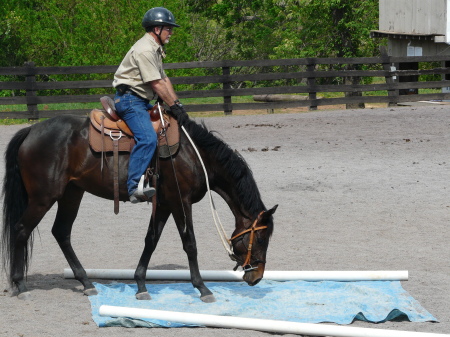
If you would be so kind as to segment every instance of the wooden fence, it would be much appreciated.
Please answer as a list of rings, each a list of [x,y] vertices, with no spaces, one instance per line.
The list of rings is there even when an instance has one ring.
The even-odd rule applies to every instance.
[[[450,76],[450,67],[446,67],[449,56],[395,57],[384,56],[364,58],[315,58],[241,61],[219,61],[176,63],[165,64],[165,69],[171,72],[171,80],[174,85],[182,85],[190,90],[177,90],[180,100],[189,98],[222,97],[224,103],[212,104],[186,104],[187,111],[223,111],[228,115],[234,110],[271,109],[305,107],[312,109],[325,105],[377,103],[389,103],[394,104],[408,101],[439,100],[450,99],[450,93],[441,92],[441,88],[450,87],[450,81],[444,80]],[[24,80],[0,81],[0,89],[10,97],[0,97],[0,105],[27,105],[27,111],[0,111],[0,118],[28,118],[32,119],[50,117],[60,114],[87,114],[91,109],[65,110],[38,110],[38,104],[97,102],[102,95],[96,94],[77,95],[69,94],[53,94],[54,90],[73,89],[108,88],[107,93],[113,96],[112,79],[118,66],[37,67],[32,63],[28,63],[22,67],[8,67],[0,68],[0,76],[19,78]],[[275,95],[278,94],[305,94],[305,100],[239,103],[233,102],[233,97],[253,95]],[[54,75],[69,74],[95,74],[110,74],[110,78],[106,80],[37,81],[45,75],[47,79]],[[177,76],[178,71],[200,68],[215,74],[202,76]],[[423,70],[405,69],[397,65],[416,65],[425,63],[435,65]],[[191,90],[193,85],[215,84],[218,89],[202,90]],[[319,98],[320,93],[345,93],[344,97],[328,98]],[[384,78],[381,84],[362,80],[369,78]],[[435,93],[418,93],[422,89],[440,89]],[[425,75],[436,75],[430,80],[422,80]],[[402,95],[406,90],[413,95]]]

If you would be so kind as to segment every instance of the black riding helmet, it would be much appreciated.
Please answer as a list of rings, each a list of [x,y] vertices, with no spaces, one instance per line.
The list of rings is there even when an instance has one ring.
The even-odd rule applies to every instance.
[[[154,31],[154,27],[161,27],[166,26],[181,27],[175,23],[175,18],[173,14],[167,9],[163,7],[154,7],[146,12],[142,21],[142,26],[145,28],[146,32]],[[161,38],[161,30],[157,35],[161,45],[164,46],[164,44]]]
[[[175,23],[175,18],[173,14],[167,9],[163,7],[156,7],[151,9],[146,12],[142,21],[142,25],[148,32],[152,27],[159,26],[166,26],[181,27]]]

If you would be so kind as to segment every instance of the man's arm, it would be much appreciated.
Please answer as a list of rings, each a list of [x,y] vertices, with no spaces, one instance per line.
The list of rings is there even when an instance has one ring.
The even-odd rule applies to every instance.
[[[160,98],[169,106],[172,114],[178,121],[180,125],[184,124],[188,118],[188,116],[184,108],[181,103],[180,103],[171,83],[170,79],[168,77],[158,80],[152,81],[151,84],[153,90],[158,96]]]
[[[153,90],[158,96],[160,98],[169,106],[173,106],[178,98],[174,90],[171,82],[169,78],[167,77],[162,79],[161,79],[150,82]]]

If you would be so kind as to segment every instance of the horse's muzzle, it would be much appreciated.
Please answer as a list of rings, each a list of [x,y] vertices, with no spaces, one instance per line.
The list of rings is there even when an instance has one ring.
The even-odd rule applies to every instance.
[[[248,285],[253,286],[259,283],[263,277],[264,272],[265,268],[265,264],[263,263],[259,263],[257,267],[254,267],[245,269],[245,273],[244,274],[243,279]]]

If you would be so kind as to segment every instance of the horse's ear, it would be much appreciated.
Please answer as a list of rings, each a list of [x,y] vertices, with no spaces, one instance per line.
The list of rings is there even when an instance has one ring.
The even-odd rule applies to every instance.
[[[276,205],[270,209],[264,212],[262,216],[262,217],[266,219],[273,215],[275,212],[278,206],[278,204]]]
[[[266,211],[271,214],[269,215],[273,215],[277,209],[278,205],[277,203],[275,206],[273,206],[270,210]]]

